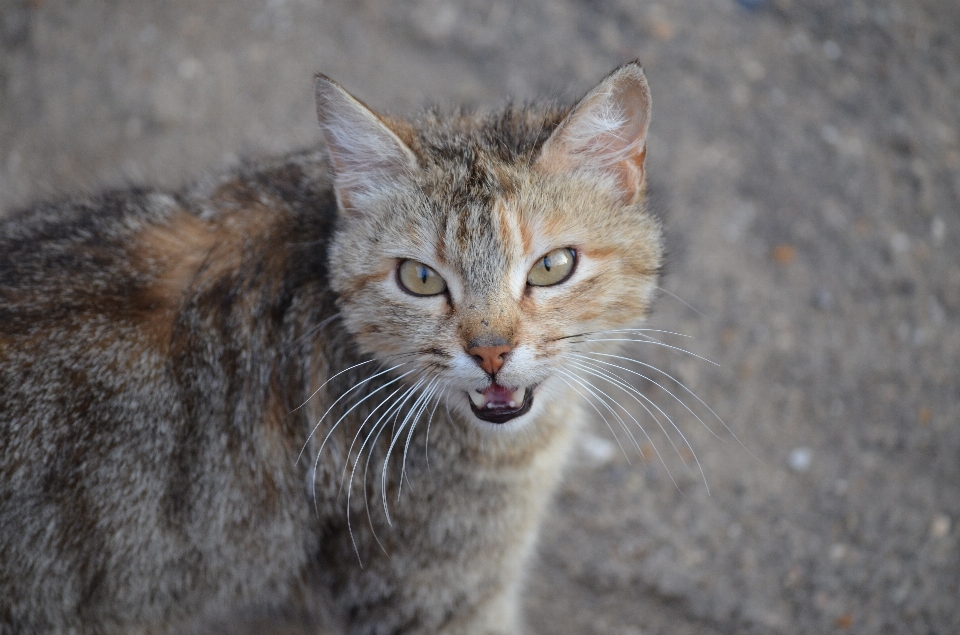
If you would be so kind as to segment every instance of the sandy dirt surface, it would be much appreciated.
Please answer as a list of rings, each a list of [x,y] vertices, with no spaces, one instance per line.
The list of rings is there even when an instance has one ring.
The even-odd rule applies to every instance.
[[[597,423],[583,441],[542,537],[540,562],[530,573],[528,612],[532,633],[607,634],[851,633],[948,634],[960,632],[960,42],[960,5],[954,0],[771,0],[752,10],[731,0],[539,0],[520,3],[486,0],[239,0],[223,3],[80,0],[4,0],[0,5],[0,209],[55,195],[132,182],[177,184],[259,153],[274,153],[317,142],[311,86],[314,71],[331,75],[375,108],[408,114],[425,103],[490,105],[542,95],[575,98],[622,61],[640,59],[653,89],[654,116],[648,152],[655,205],[664,218],[671,254],[653,326],[690,335],[663,339],[720,365],[658,345],[639,345],[629,353],[673,376],[636,384],[677,422],[668,439],[636,402],[630,406],[652,437],[636,436],[644,462],[608,411]],[[681,396],[703,423],[664,391]],[[684,386],[722,418],[727,430]]]

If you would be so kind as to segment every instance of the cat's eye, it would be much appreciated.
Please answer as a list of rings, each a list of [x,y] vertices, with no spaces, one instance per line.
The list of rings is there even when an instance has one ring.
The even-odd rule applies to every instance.
[[[533,286],[549,286],[558,284],[566,280],[573,272],[576,260],[576,252],[570,248],[560,248],[552,251],[540,258],[528,273],[527,283]]]
[[[400,263],[398,270],[398,281],[403,289],[415,295],[422,296],[430,296],[442,293],[447,289],[445,281],[436,271],[420,262],[412,260],[405,260]]]

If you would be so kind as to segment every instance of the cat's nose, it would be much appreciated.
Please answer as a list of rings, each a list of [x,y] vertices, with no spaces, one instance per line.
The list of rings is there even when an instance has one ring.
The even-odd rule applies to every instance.
[[[492,376],[497,373],[504,363],[504,355],[513,349],[508,345],[498,345],[496,346],[474,346],[467,350],[467,353],[473,357],[485,372]]]

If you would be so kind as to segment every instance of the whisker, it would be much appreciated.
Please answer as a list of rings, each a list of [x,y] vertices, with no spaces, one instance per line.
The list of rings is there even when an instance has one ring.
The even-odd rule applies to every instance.
[[[340,317],[340,313],[337,312],[326,318],[315,325],[306,332],[296,339],[297,344],[300,344],[313,337],[329,323]]]
[[[449,399],[449,395],[445,395],[444,400],[445,407],[448,418],[452,420],[453,416],[450,410]]]
[[[288,415],[302,408],[325,386],[331,381],[342,374],[360,366],[378,361],[374,359],[370,359],[351,366],[338,372],[330,377],[325,381],[314,391],[298,406],[286,414]]]
[[[655,421],[681,459],[683,461],[683,456],[670,436],[660,421],[637,397],[641,398],[648,403],[667,419],[673,429],[680,435],[693,457],[703,478],[708,495],[710,494],[708,483],[695,451],[683,433],[670,416],[663,411],[657,404],[630,385],[618,377],[600,369],[592,369],[577,362],[570,362],[574,365],[593,375],[605,380],[617,386],[627,394],[635,399],[651,416]],[[654,449],[666,470],[666,464],[651,440]]]
[[[364,498],[368,520],[373,531],[372,519],[369,508],[369,501],[367,495],[367,488],[369,468],[370,461],[377,441],[386,427],[388,419],[381,425],[375,426],[374,430],[376,430],[366,459],[363,477],[363,484]],[[426,379],[425,377],[420,377],[415,385],[411,387],[399,398],[394,406],[391,406],[391,417],[395,426],[396,426],[400,411],[407,402],[416,392]],[[358,457],[362,455],[364,446],[370,441],[369,435],[358,452]],[[386,509],[385,510],[386,517],[388,524],[392,526],[392,522]],[[351,475],[351,487],[352,483],[353,475]],[[406,416],[409,417],[409,411]],[[385,482],[381,485],[385,486]]]
[[[661,340],[646,334],[649,333],[657,333],[665,335],[670,335],[690,339],[695,339],[692,335],[661,329],[637,328],[620,328],[618,329],[609,329],[595,332],[591,335],[617,334],[622,333],[635,333],[645,341],[649,341],[660,342]]]
[[[371,411],[364,419],[358,427],[356,432],[347,451],[347,457],[352,456],[352,451],[360,437],[367,423],[381,407],[388,403],[392,404],[376,419],[370,434],[361,444],[360,448],[357,453],[357,457],[353,467],[354,472],[361,456],[364,448],[370,440],[370,436],[376,431],[384,419],[390,416],[393,412],[397,404],[415,388],[413,387],[400,385],[377,405]],[[346,463],[341,478],[340,492],[342,492],[344,480],[346,477],[347,467]],[[422,369],[417,369],[408,373],[419,372],[422,374],[426,371]],[[397,393],[402,393],[395,400],[391,401]],[[352,483],[352,472],[350,482]]]
[[[300,451],[294,464],[300,460],[309,442],[323,421],[333,408],[342,400],[353,391],[379,376],[397,369],[410,362],[405,362],[377,373],[359,382],[343,393],[332,403],[318,420],[316,425],[312,429]],[[381,387],[369,394],[373,394],[379,391],[382,387]],[[395,383],[396,379],[385,385]],[[400,376],[405,376],[414,370]],[[366,398],[357,403],[362,403]]]
[[[681,333],[661,329],[645,328],[622,328],[618,329],[612,329],[586,332],[577,334],[563,336],[546,340],[551,342],[596,335],[601,335],[607,333],[634,332],[652,332],[673,335],[692,339],[693,336]]]
[[[672,475],[667,465],[655,444],[641,423],[625,408],[614,399],[595,386],[593,387],[619,407],[633,420],[653,449],[657,457],[663,466],[669,478],[679,490],[679,486]],[[658,418],[647,408],[641,402],[641,405],[656,422],[662,431],[664,429]],[[631,435],[641,460],[645,464],[643,453],[632,434]],[[602,378],[604,378],[589,370],[591,369],[580,367],[590,374]],[[668,439],[676,450],[676,447],[668,435]],[[620,420],[625,429],[627,424],[620,419]]]
[[[323,449],[333,433],[344,419],[355,409],[361,404],[378,392],[399,381],[404,377],[416,371],[412,370],[407,372],[379,387],[352,405],[331,427],[317,451],[313,465],[312,470],[314,477],[312,481],[312,494],[314,502],[315,510],[319,514],[316,492],[316,474]],[[322,417],[311,434],[316,431],[322,421]],[[347,461],[349,461],[349,449],[347,455]],[[342,478],[340,489],[342,490]]]
[[[693,416],[714,436],[719,439],[723,439],[718,435],[682,400],[669,390],[656,381],[639,372],[614,363],[602,360],[596,360],[590,357],[589,354],[573,353],[571,351],[570,355],[583,360],[588,360],[592,363],[613,367],[635,375],[656,386],[665,392],[669,395],[689,412]]]
[[[661,374],[675,383],[694,398],[716,418],[724,428],[753,459],[760,460],[744,444],[735,433],[714,410],[688,387],[670,374],[655,366],[629,357],[609,353],[595,352],[588,352],[587,355],[595,355],[615,358],[634,363],[652,370]],[[629,372],[636,374],[654,383],[648,378],[627,368],[620,367]],[[704,423],[704,426],[716,436],[720,437],[713,432],[711,428]]]
[[[673,293],[661,286],[657,285],[655,288],[660,291],[670,296],[676,300],[680,302],[693,311],[701,317],[706,319],[706,316],[698,310],[692,305],[677,295]]]
[[[369,363],[380,362],[392,359],[415,355],[416,353],[412,352],[385,355],[382,359],[372,359],[366,360],[342,370],[333,375],[326,380],[314,391],[308,396],[306,400],[294,409],[287,413],[287,415],[291,414],[302,408],[325,386],[331,381],[337,377],[355,368]],[[408,364],[412,362],[404,362],[399,365]],[[393,367],[396,368],[400,365]]]
[[[428,407],[433,396],[439,388],[439,377],[438,375],[432,383],[424,391],[426,396],[410,427],[404,446],[403,454],[401,464],[401,472],[398,489],[397,500],[399,502],[406,473],[405,469],[407,455],[415,428],[421,417]]]
[[[375,422],[373,430],[378,431],[371,447],[376,443],[379,433],[385,425],[381,426],[381,422],[395,411],[398,406],[402,406],[402,399],[413,391],[415,387],[409,387],[405,389],[401,386],[378,404],[374,410],[362,422],[348,450],[347,455],[349,457],[363,427],[377,409],[402,390],[404,391]],[[364,448],[372,440],[369,434],[364,440],[359,449],[350,472],[350,478],[348,484],[346,505],[348,530],[355,552],[360,561],[359,550],[352,529],[351,513],[352,485]],[[374,539],[383,551],[387,553],[377,535],[372,523],[366,492],[366,481],[364,481],[364,498],[368,519]],[[345,466],[343,479],[346,475],[346,464]],[[369,458],[365,465],[365,470],[369,463]],[[343,481],[341,481],[341,491],[343,486]]]
[[[604,380],[623,390],[625,389],[613,381],[608,377],[601,374],[580,362],[572,361],[567,360],[570,364],[593,376]],[[646,433],[645,429],[622,404],[605,393],[602,393],[619,406],[641,429],[644,433],[645,438],[649,441],[663,464],[664,462],[653,441]],[[644,403],[628,392],[627,394],[636,401],[653,420],[657,423],[661,430],[666,435],[666,431],[656,414],[651,411]],[[669,419],[667,415],[654,404],[650,402],[659,412]],[[646,401],[650,401],[645,395],[639,394]],[[668,440],[672,443],[672,439],[667,435]],[[594,385],[599,392],[601,390]],[[673,449],[677,450],[675,444]],[[627,388],[632,388],[628,384]]]
[[[577,344],[599,342],[624,342],[647,343],[663,346],[692,356],[715,366],[720,367],[718,363],[687,350],[674,346],[665,343],[651,338],[646,339],[624,338],[595,338],[591,339],[586,339],[572,343]]]
[[[610,431],[621,450],[628,464],[632,465],[629,456],[626,452],[618,436],[615,432],[607,419],[599,409],[594,402],[581,393],[578,389],[561,376],[560,379],[579,395],[587,403],[596,411]],[[575,381],[587,390],[592,393],[588,385],[574,374],[557,368],[557,372]],[[636,441],[628,431],[624,422],[620,420],[621,426],[624,430],[633,440],[636,446]],[[609,405],[597,398],[607,409],[613,412]],[[642,453],[640,453],[641,462],[643,460]]]
[[[350,393],[379,376],[408,364],[412,362],[401,362],[401,363],[377,373],[358,382],[349,389],[345,391],[333,402],[319,419],[307,437],[297,457],[298,462],[306,447],[324,419],[336,405]],[[336,375],[322,384],[299,408],[309,401],[322,387],[336,376]],[[338,375],[362,364],[358,364],[336,374]]]
[[[421,404],[425,403],[428,396],[428,392],[434,384],[437,378],[433,377],[417,398],[411,405],[409,410],[393,436],[384,459],[381,477],[381,491],[384,510],[388,523],[392,525],[387,504],[386,491],[386,481],[389,459],[395,446],[408,422],[412,423],[409,432],[411,435],[415,427],[416,421],[422,412]],[[403,467],[402,465],[400,481],[398,487],[398,499],[399,501],[403,480]]]
[[[448,380],[441,389],[430,415],[428,419],[424,445],[425,455],[425,459],[428,473],[431,473],[431,469],[429,459],[429,437],[432,421],[435,413],[440,403],[441,399],[445,399],[446,394],[446,390],[449,385],[451,380]]]

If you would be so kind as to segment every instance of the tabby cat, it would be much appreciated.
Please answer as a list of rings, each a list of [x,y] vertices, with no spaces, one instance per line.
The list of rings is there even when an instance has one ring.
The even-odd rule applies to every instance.
[[[142,188],[35,206],[0,220],[0,633],[163,633],[263,631],[283,622],[313,633],[517,634],[524,631],[520,592],[541,519],[584,415],[591,387],[577,370],[597,367],[613,333],[636,327],[646,314],[662,260],[661,228],[645,207],[645,142],[650,114],[649,87],[638,64],[615,70],[572,108],[537,105],[484,114],[424,114],[412,121],[378,116],[325,76],[315,86],[323,147],[252,165],[178,193]]]

